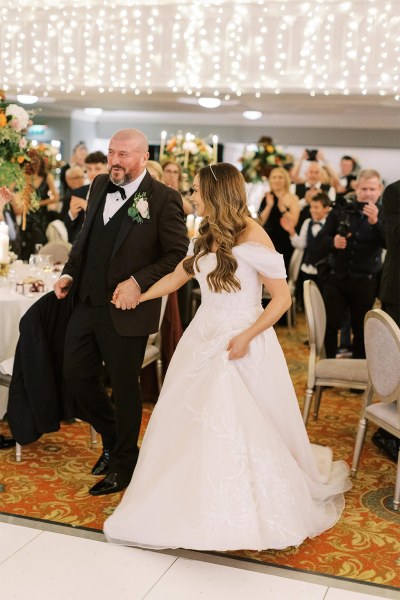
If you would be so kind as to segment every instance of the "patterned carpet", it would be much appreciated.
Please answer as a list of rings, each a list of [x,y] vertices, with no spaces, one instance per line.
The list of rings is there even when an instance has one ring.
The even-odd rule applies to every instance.
[[[369,441],[374,430],[371,426],[367,436],[359,471],[352,490],[346,494],[346,506],[343,516],[336,526],[317,538],[305,541],[299,548],[290,548],[284,551],[266,551],[262,552],[242,551],[230,554],[260,562],[377,584],[396,588],[400,587],[400,514],[393,511],[391,503],[394,491],[396,465],[384,457]],[[90,449],[88,424],[77,422],[62,427],[59,432],[45,435],[37,442],[23,448],[23,462],[15,463],[13,450],[0,452],[0,481],[6,485],[6,491],[0,494],[0,512],[86,528],[101,530],[105,519],[117,505],[120,494],[96,498],[89,496],[86,491],[98,479],[88,474],[99,452]],[[311,441],[333,447],[335,457],[351,462],[352,453],[362,397],[349,392],[330,389],[323,394],[318,422],[310,420],[308,430]],[[282,343],[300,403],[304,397],[308,354],[304,319],[300,316],[296,329],[277,328]],[[145,404],[141,436],[151,414],[152,404]],[[0,423],[0,433],[7,433],[6,424]]]

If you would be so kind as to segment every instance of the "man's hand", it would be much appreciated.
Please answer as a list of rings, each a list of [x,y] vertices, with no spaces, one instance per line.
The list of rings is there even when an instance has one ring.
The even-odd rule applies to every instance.
[[[337,234],[334,238],[334,247],[337,249],[345,249],[347,245],[347,239],[344,237]]]
[[[74,196],[72,196],[70,201],[70,205],[69,210],[73,219],[75,219],[82,210],[86,212],[87,205],[87,201],[81,198]]]
[[[363,210],[363,214],[365,214],[368,218],[368,223],[372,225],[375,225],[378,221],[378,212],[379,212],[377,207],[374,203],[370,202],[368,204],[364,205]]]
[[[311,200],[321,191],[319,189],[315,187],[310,187],[306,192],[304,198],[306,200],[307,204],[311,204]]]
[[[113,296],[111,301],[115,306],[116,308],[124,310],[130,310],[136,308],[139,302],[141,291],[137,283],[131,278],[119,283],[114,291]]]
[[[70,288],[72,284],[72,280],[68,277],[60,277],[55,283],[53,288],[55,294],[58,299],[63,299],[68,295],[69,291]]]

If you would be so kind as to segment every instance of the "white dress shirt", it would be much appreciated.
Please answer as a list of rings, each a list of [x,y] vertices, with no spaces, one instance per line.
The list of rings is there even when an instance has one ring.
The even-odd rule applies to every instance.
[[[127,184],[123,186],[126,194],[126,199],[124,200],[122,199],[120,194],[118,191],[107,194],[103,214],[103,220],[105,225],[129,198],[136,192],[144,178],[146,174],[146,170],[145,169],[141,175],[140,175],[134,180]]]
[[[291,243],[294,248],[300,249],[304,250],[307,245],[307,236],[309,224],[312,219],[308,218],[303,223],[299,234],[296,234],[290,238]],[[315,237],[320,231],[322,227],[326,222],[326,218],[325,218],[313,224],[311,230],[312,236]],[[300,270],[308,274],[317,274],[317,269],[312,265],[307,265],[303,262]]]

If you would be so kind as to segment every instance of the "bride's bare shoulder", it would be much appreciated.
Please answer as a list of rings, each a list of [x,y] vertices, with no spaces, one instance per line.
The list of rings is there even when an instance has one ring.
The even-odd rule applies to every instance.
[[[258,243],[267,247],[273,250],[275,250],[274,246],[270,238],[263,228],[257,222],[250,218],[247,221],[246,227],[240,236],[238,243],[253,242]]]

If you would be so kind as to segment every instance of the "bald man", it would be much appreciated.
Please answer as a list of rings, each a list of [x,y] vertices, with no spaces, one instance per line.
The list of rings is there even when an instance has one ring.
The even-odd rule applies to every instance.
[[[138,455],[138,441],[142,412],[139,378],[148,336],[158,330],[161,303],[159,299],[137,306],[140,294],[160,278],[173,270],[186,254],[188,244],[180,193],[153,179],[145,168],[149,156],[147,139],[143,133],[135,129],[125,129],[116,132],[111,138],[108,150],[108,174],[100,174],[94,180],[91,186],[85,220],[80,233],[72,248],[68,262],[54,288],[57,297],[62,300],[68,295],[74,304],[66,335],[64,369],[66,381],[77,403],[77,416],[91,424],[102,436],[103,452],[92,470],[92,475],[106,475],[88,491],[95,496],[117,492],[127,487],[135,467]],[[108,396],[103,380],[103,363],[106,368],[112,388],[112,401]]]

